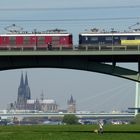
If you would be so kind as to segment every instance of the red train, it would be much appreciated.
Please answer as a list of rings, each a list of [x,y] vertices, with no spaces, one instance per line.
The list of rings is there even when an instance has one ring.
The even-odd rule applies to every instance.
[[[73,47],[73,37],[71,33],[68,33],[64,30],[55,29],[53,30],[49,30],[45,32],[38,32],[35,30],[31,33],[27,32],[23,32],[21,27],[19,27],[14,24],[5,28],[9,33],[7,34],[0,34],[0,49],[9,49],[7,50],[16,49],[22,50],[29,49],[36,50],[45,49],[49,50],[54,49],[59,49],[63,48],[72,49]],[[109,48],[109,46],[111,50],[113,45],[116,49],[121,47],[126,48],[126,46],[130,47],[137,48],[139,49],[140,43],[140,30],[137,29],[137,30],[125,32],[119,32],[112,30],[111,32],[101,31],[97,30],[99,29],[91,29],[93,30],[84,33],[80,33],[79,36],[79,45],[77,49],[81,49],[85,48],[85,49],[89,48],[95,50],[103,49],[107,49]]]
[[[60,47],[67,48],[72,48],[72,43],[73,45],[72,38],[72,34],[63,32],[61,30],[55,29],[56,30],[51,30],[47,32],[41,32],[43,33],[35,32],[31,33],[23,32],[16,32],[12,31],[11,33],[5,34],[0,34],[0,49],[37,49],[43,49],[60,48]]]

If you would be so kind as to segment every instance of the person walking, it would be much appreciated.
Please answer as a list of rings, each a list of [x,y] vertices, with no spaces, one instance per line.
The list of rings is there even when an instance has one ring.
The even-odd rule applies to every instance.
[[[103,121],[99,121],[98,125],[99,123],[99,134],[103,134],[103,128],[104,122]]]

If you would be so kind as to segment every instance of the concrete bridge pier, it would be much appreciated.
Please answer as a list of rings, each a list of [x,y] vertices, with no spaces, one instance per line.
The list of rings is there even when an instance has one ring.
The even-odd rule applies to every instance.
[[[137,115],[140,111],[140,83],[138,82],[136,82],[136,89],[135,102],[135,109],[136,107],[135,111],[135,115]]]

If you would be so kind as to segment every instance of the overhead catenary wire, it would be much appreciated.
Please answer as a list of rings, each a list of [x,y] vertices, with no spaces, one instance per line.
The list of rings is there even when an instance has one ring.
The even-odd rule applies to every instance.
[[[117,20],[115,21],[120,20],[140,20],[140,17],[108,17],[110,18],[106,17],[108,18],[81,18],[77,19],[79,18],[75,18],[71,19],[73,18],[61,19],[0,19],[0,22],[73,22],[88,21],[110,21]]]
[[[91,10],[90,9],[94,10],[107,9],[105,10],[114,9],[126,9],[130,8],[131,9],[140,8],[140,5],[120,5],[116,6],[91,6],[77,7],[58,7],[60,8],[56,7],[48,7],[36,8],[38,7],[32,8],[33,7],[25,8],[27,7],[23,8],[24,7],[20,8],[0,8],[0,11],[26,11],[24,12],[29,11],[41,11],[56,10],[89,10],[87,9]]]
[[[124,99],[128,99],[127,98],[128,93],[126,91],[126,87],[118,91],[114,94],[113,92],[112,95],[106,97],[108,98],[104,98],[104,100],[101,100],[103,101],[98,104],[99,105],[95,104],[94,106],[94,109],[98,107],[102,108],[100,107],[104,108],[106,106],[110,106],[111,105],[113,110],[113,108],[117,108],[121,103],[123,109],[123,107],[124,107],[126,103],[122,101],[124,101],[123,99],[121,102],[121,99],[125,97],[122,96],[125,96],[126,98]],[[114,104],[110,105],[112,104],[108,102],[112,102]],[[122,94],[123,92],[123,95]]]
[[[109,89],[103,92],[98,93],[98,95],[96,92],[96,96],[94,93],[92,96],[82,99],[84,100],[79,101],[80,104],[81,102],[81,104],[85,102],[88,102],[98,97],[101,97],[110,93],[115,93],[118,94],[118,91],[123,89],[124,88],[128,87],[130,84],[131,83],[126,83],[128,84],[121,85],[113,88],[109,88]],[[116,91],[117,91],[117,92],[116,93]],[[113,94],[113,95],[114,95],[115,94]]]
[[[115,109],[116,107],[117,109],[118,105],[123,104],[123,108],[125,104],[125,102],[122,102],[118,100],[118,97],[121,98],[123,92],[124,97],[125,95],[127,99],[126,93],[127,95],[128,93],[124,91],[126,91],[126,87],[130,86],[129,85],[129,82],[128,84],[120,85],[118,88],[118,86],[114,88],[112,88],[103,92],[99,93],[96,95],[90,96],[90,98],[85,98],[81,103],[80,101],[80,105],[82,103],[83,105],[83,103],[85,104],[86,102],[86,106],[88,109],[91,105],[90,106],[90,102],[93,102],[95,99],[96,101],[99,99],[96,99],[100,97],[101,103],[99,100],[99,103],[96,102],[93,106],[92,109],[101,108],[109,105],[109,106],[111,105],[112,107],[112,109],[113,109],[115,105]],[[110,104],[110,103],[108,102],[113,101],[113,105]],[[109,93],[111,92],[112,94],[110,95]],[[115,98],[115,102],[114,100]],[[117,102],[116,100],[117,98]],[[104,97],[105,96],[107,97]],[[79,105],[79,102],[78,103]],[[121,104],[118,104],[119,103]]]

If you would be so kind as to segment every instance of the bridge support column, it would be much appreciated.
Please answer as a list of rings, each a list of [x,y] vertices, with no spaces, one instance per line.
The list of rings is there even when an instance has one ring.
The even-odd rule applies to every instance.
[[[136,89],[135,102],[135,109],[136,107],[135,111],[135,115],[137,115],[138,114],[140,110],[137,108],[140,108],[140,83],[138,82],[136,82]]]

